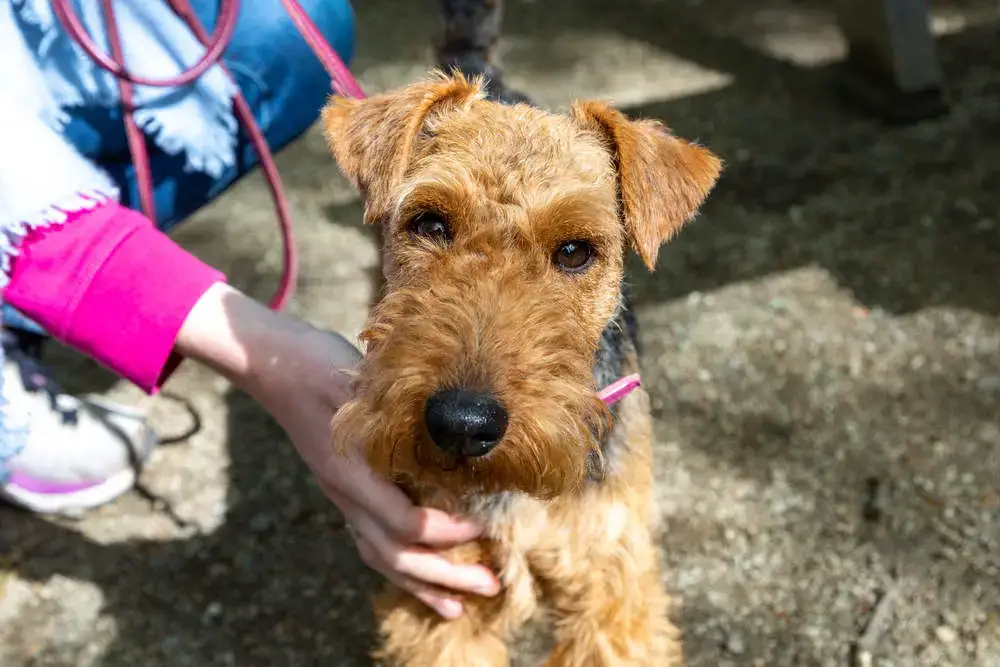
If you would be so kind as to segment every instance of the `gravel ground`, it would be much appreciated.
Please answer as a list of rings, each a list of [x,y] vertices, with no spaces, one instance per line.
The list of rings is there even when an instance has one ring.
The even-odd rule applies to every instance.
[[[633,270],[657,426],[659,493],[669,585],[679,595],[690,665],[850,665],[856,642],[867,632],[877,665],[1000,666],[1000,487],[997,483],[1000,385],[1000,294],[992,277],[1000,252],[996,214],[1000,192],[1000,75],[995,54],[996,2],[937,3],[936,25],[955,108],[947,119],[890,130],[838,103],[829,86],[829,66],[844,50],[819,2],[707,0],[701,2],[510,0],[505,46],[512,81],[547,105],[563,105],[575,97],[611,97],[632,112],[664,118],[681,134],[700,139],[726,158],[729,168],[701,218],[664,251],[656,276]],[[0,663],[6,667],[55,666],[364,665],[371,632],[366,597],[378,580],[364,569],[344,533],[341,518],[311,482],[274,423],[245,397],[194,365],[183,368],[162,398],[151,400],[70,353],[59,352],[57,362],[74,389],[99,390],[151,408],[164,435],[195,434],[157,453],[137,492],[75,521],[45,521],[0,507]],[[305,264],[294,311],[320,325],[355,334],[363,321],[376,255],[356,197],[335,172],[318,132],[313,131],[280,156]],[[266,188],[252,176],[180,230],[177,239],[263,299],[273,289],[281,258]],[[427,71],[434,1],[368,0],[359,3],[360,43],[357,71],[371,90],[401,84]],[[521,663],[530,665],[539,645],[529,639]]]

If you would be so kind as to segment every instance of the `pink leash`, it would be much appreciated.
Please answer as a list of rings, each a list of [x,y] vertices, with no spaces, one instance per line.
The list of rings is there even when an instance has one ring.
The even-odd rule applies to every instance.
[[[86,31],[69,0],[52,0],[54,13],[67,32],[99,66],[117,78],[130,154],[135,167],[142,211],[152,221],[156,221],[152,176],[145,140],[133,117],[134,108],[132,90],[134,84],[159,87],[173,87],[188,84],[217,63],[232,80],[232,75],[221,59],[234,34],[240,7],[240,0],[220,0],[219,14],[214,32],[209,36],[187,0],[168,0],[174,12],[185,21],[207,50],[195,65],[173,78],[154,80],[127,71],[115,18],[113,0],[100,0],[112,54],[108,57]],[[283,269],[280,284],[270,303],[274,310],[284,310],[294,291],[298,274],[298,260],[289,210],[281,179],[269,148],[244,96],[237,90],[234,102],[237,117],[244,127],[257,154],[274,201],[283,242]],[[331,46],[327,42],[297,0],[282,0],[285,9],[331,77],[334,90],[340,95],[361,98],[365,97],[363,90]]]

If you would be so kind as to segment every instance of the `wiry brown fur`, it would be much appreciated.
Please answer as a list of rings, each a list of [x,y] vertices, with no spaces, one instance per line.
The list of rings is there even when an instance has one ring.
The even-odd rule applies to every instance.
[[[691,218],[719,175],[720,161],[708,151],[673,136],[658,122],[632,121],[600,101],[575,104],[570,115],[555,115],[523,105],[506,106],[483,100],[480,84],[459,76],[438,76],[365,101],[332,99],[323,116],[333,156],[365,195],[365,220],[382,224],[385,295],[374,309],[363,336],[368,351],[358,373],[355,398],[335,417],[333,433],[366,433],[368,462],[381,474],[401,484],[419,503],[474,516],[488,524],[488,538],[451,550],[455,562],[482,562],[497,568],[505,589],[495,600],[468,596],[462,618],[445,622],[405,592],[391,587],[377,602],[382,643],[377,653],[387,664],[408,667],[492,667],[507,664],[507,641],[543,602],[556,614],[557,641],[549,666],[665,666],[682,664],[680,641],[668,618],[669,600],[661,582],[653,530],[652,435],[647,395],[640,389],[621,402],[615,420],[597,398],[593,370],[598,341],[619,308],[625,249],[631,245],[652,269],[659,246]],[[490,391],[508,409],[509,425],[501,443],[485,457],[463,460],[452,459],[433,445],[423,424],[424,404],[430,392],[451,386]],[[568,274],[553,266],[552,255],[562,242],[586,240],[597,250],[593,264],[582,273]],[[412,235],[407,224],[418,213],[431,211],[445,218],[453,228],[451,243],[435,243]],[[588,474],[588,460],[614,452],[598,482]],[[633,350],[627,348],[625,373],[638,368]]]

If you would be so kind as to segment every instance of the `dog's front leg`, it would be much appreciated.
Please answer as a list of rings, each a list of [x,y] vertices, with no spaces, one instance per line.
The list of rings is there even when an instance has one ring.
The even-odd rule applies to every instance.
[[[489,608],[499,606],[496,600],[479,602],[465,599],[465,614],[454,620],[446,620],[407,592],[392,586],[375,600],[381,644],[373,656],[384,667],[507,667],[509,661],[506,641],[492,629],[490,621],[500,610]]]
[[[505,667],[509,665],[508,642],[513,631],[527,620],[535,609],[534,591],[507,587],[494,598],[463,596],[464,614],[456,620],[446,620],[407,592],[391,585],[386,591],[375,599],[375,608],[381,644],[373,656],[386,667]],[[454,563],[488,563],[483,544],[472,544],[451,550],[447,555]]]
[[[623,404],[619,437],[628,438],[628,448],[619,451],[616,474],[585,492],[582,498],[566,498],[551,504],[547,540],[529,554],[530,565],[556,615],[556,643],[546,667],[681,667],[684,663],[680,633],[670,621],[671,601],[662,580],[659,553],[655,538],[652,487],[652,433],[645,394],[638,392]]]
[[[556,619],[556,645],[546,663],[546,667],[680,667],[684,664],[682,647],[678,631],[669,619],[670,599],[661,581],[656,551],[642,527],[634,525],[627,543],[621,543],[617,554],[609,551],[597,556],[592,550],[587,556],[560,559],[560,567],[543,574]]]

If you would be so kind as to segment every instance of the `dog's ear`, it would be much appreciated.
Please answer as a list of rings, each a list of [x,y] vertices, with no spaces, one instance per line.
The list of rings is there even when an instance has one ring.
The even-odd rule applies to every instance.
[[[694,216],[721,173],[722,161],[709,150],[672,135],[666,127],[653,120],[630,120],[609,105],[598,101],[584,101],[572,106],[572,116],[607,142],[618,176],[623,222],[634,249],[650,270],[654,270],[660,246],[669,239]]]
[[[365,197],[366,221],[379,220],[390,211],[392,190],[403,180],[411,158],[415,140],[431,124],[434,114],[464,106],[483,96],[481,80],[470,81],[459,73],[451,75],[435,72],[430,78],[387,93],[360,100],[332,96],[321,114],[328,145],[341,169]]]

